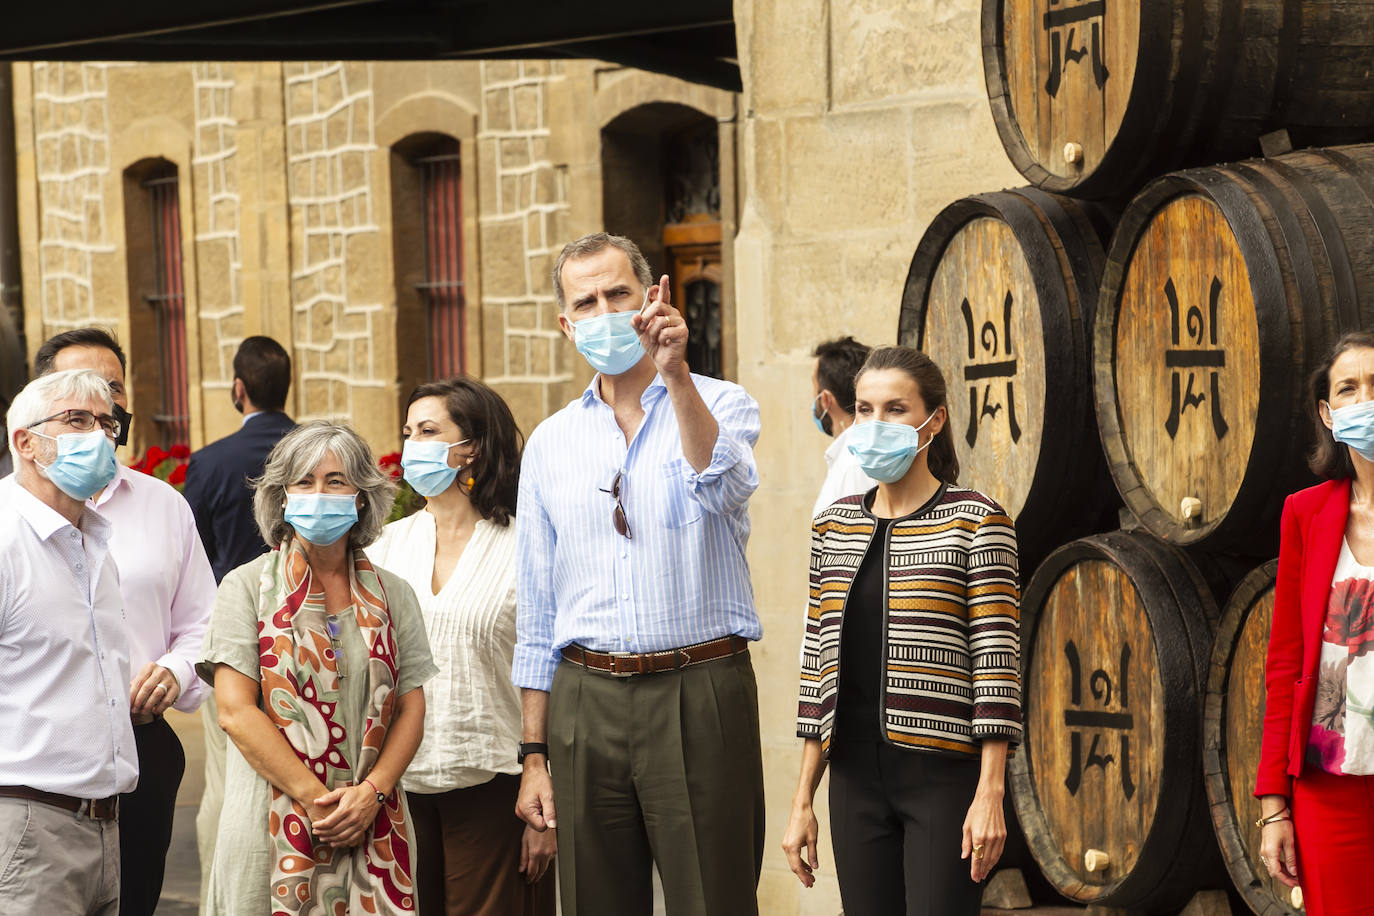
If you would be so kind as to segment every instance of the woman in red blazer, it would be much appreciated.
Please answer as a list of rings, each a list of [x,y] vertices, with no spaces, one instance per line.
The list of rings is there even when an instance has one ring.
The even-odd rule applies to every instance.
[[[1344,334],[1310,382],[1308,402],[1317,436],[1310,467],[1326,481],[1288,497],[1282,514],[1280,555],[1266,673],[1267,696],[1256,790],[1262,806],[1262,856],[1270,874],[1290,886],[1302,885],[1309,915],[1374,914],[1374,893],[1368,884],[1374,871],[1374,647],[1374,332]]]

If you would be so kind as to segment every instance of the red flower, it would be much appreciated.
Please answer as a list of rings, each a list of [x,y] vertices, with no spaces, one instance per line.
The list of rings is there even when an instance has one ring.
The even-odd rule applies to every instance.
[[[149,447],[144,459],[144,465],[148,472],[155,470],[158,465],[169,456],[167,452],[160,447],[155,445]]]
[[[378,466],[388,472],[391,478],[401,478],[403,471],[401,464],[401,452],[393,452],[379,457],[378,462]]]
[[[186,476],[187,464],[183,462],[176,467],[169,476],[168,481],[171,485],[176,486],[184,484]]]
[[[180,460],[186,460],[190,455],[190,450],[188,445],[184,444],[174,444],[170,451],[170,457]]]
[[[1363,579],[1349,579],[1334,583],[1329,600],[1324,641],[1349,647],[1353,657],[1360,657],[1374,649],[1374,582]]]

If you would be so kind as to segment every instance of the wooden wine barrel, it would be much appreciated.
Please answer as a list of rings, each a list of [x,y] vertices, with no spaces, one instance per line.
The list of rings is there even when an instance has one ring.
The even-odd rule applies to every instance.
[[[1294,916],[1300,912],[1289,905],[1289,889],[1270,878],[1260,859],[1260,831],[1253,824],[1260,815],[1260,803],[1253,795],[1258,765],[1266,697],[1264,671],[1273,606],[1277,561],[1269,561],[1242,580],[1222,611],[1212,655],[1206,690],[1203,721],[1203,762],[1205,783],[1213,824],[1222,855],[1234,885],[1252,911],[1260,916]]]
[[[1149,177],[1179,167],[1260,155],[1259,136],[1286,128],[1295,147],[1352,143],[1374,138],[1374,0],[1311,4],[1286,0],[1171,0],[982,0],[983,66],[994,119],[1011,161],[1033,185],[1086,198],[1127,194]]]
[[[1272,557],[1277,551],[1278,515],[1285,495],[1312,481],[1304,463],[1312,436],[1304,402],[1307,377],[1340,332],[1374,324],[1374,144],[1295,153],[1272,159],[1170,174],[1148,185],[1126,209],[1111,245],[1097,312],[1094,344],[1096,413],[1108,464],[1127,507],[1154,533],[1171,542]]]
[[[1077,540],[1054,551],[1029,581],[1022,606],[1024,745],[1010,763],[1011,787],[1019,819],[1037,863],[1058,892],[1079,903],[1160,913],[1182,905],[1197,889],[1227,882],[1208,823],[1199,747],[1201,694],[1217,610],[1207,585],[1182,552],[1143,532],[1113,532]]]
[[[903,295],[898,341],[927,352],[944,373],[962,482],[992,495],[1015,521],[1025,574],[1056,545],[1099,528],[1094,522],[1118,504],[1100,453],[1092,410],[1090,345],[1093,311],[1104,261],[1108,218],[1100,208],[1029,188],[976,195],[952,203],[936,216],[915,250]]]

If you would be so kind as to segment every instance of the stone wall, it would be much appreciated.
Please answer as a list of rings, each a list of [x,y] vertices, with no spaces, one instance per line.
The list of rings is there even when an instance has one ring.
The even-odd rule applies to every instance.
[[[148,416],[157,406],[156,344],[145,330],[149,313],[132,278],[152,250],[146,237],[126,238],[126,168],[148,158],[163,158],[179,166],[193,447],[227,434],[238,424],[229,399],[233,354],[244,336],[267,333],[293,354],[295,377],[288,409],[300,418],[348,419],[381,451],[398,447],[404,397],[421,377],[423,324],[417,326],[414,263],[398,263],[395,246],[424,245],[419,213],[394,209],[393,171],[409,138],[440,132],[460,141],[468,368],[506,396],[525,431],[574,397],[592,375],[558,328],[550,271],[560,247],[575,235],[602,227],[601,128],[617,115],[647,103],[672,102],[732,121],[733,95],[598,62],[492,61],[122,64],[37,63],[15,66],[15,89],[27,334],[32,349],[58,330],[90,324],[111,326],[131,351],[134,410]],[[728,123],[729,184],[733,211],[733,123]],[[142,450],[152,426],[136,423],[134,451]]]
[[[823,439],[805,414],[811,394],[812,347],[823,340],[849,333],[870,344],[895,344],[901,293],[914,248],[931,219],[944,205],[964,195],[1025,184],[1006,159],[993,126],[982,76],[977,0],[856,0],[737,0],[736,21],[745,92],[740,106],[741,220],[735,247],[739,381],[760,401],[764,431],[756,451],[762,486],[752,502],[751,562],[758,604],[766,635],[754,656],[760,682],[769,830],[759,897],[765,913],[835,915],[840,909],[828,827],[825,783],[816,797],[821,821],[821,865],[815,887],[805,892],[787,868],[779,846],[796,784],[802,742],[795,737],[797,659],[805,608],[810,509],[824,474]]]
[[[24,275],[38,274],[29,282],[29,315],[37,302],[38,332],[28,331],[30,341],[94,322],[119,323],[122,314],[97,288],[97,261],[115,252],[103,186],[110,171],[110,129],[108,79],[111,64],[71,63],[39,63],[32,66],[32,95],[28,107],[32,125],[31,164],[41,215],[41,238],[36,246],[25,246],[30,254]]]
[[[483,280],[480,306],[484,333],[482,356],[485,377],[505,395],[523,428],[528,429],[572,398],[576,372],[575,355],[557,324],[551,267],[567,237],[568,211],[567,170],[552,160],[549,95],[565,78],[565,63],[542,61],[488,61],[482,63],[482,113],[478,137],[479,169],[482,176],[479,225],[483,262]]]

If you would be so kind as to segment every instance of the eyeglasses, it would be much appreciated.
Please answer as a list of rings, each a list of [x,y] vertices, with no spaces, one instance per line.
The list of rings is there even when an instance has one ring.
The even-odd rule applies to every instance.
[[[612,513],[612,522],[616,532],[627,539],[632,539],[631,531],[621,497],[621,486],[624,472],[622,470],[617,472],[609,490],[602,488],[598,488],[600,492],[607,493],[615,500],[615,506]]]
[[[122,423],[111,415],[96,415],[87,410],[79,409],[68,409],[30,424],[25,428],[30,428],[41,425],[49,421],[58,420],[78,431],[85,432],[93,430],[98,423],[109,437],[118,438],[122,429]]]
[[[345,679],[345,667],[342,652],[338,640],[341,628],[338,618],[334,614],[326,617],[326,627],[331,643],[331,650],[337,673],[340,680]]]

